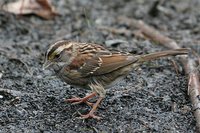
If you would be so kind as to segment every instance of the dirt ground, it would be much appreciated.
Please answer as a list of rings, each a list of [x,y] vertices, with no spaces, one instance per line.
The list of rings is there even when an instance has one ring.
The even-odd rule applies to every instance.
[[[158,11],[151,7],[155,4],[155,0],[101,0],[97,1],[85,0],[59,0],[53,4],[61,15],[51,20],[45,20],[34,15],[24,16],[18,16],[0,11],[0,132],[4,133],[8,132],[13,133],[30,132],[56,132],[60,133],[65,132],[73,133],[78,132],[85,132],[89,133],[98,132],[122,132],[126,133],[139,132],[173,132],[182,133],[195,132],[195,121],[192,112],[192,107],[187,92],[187,77],[184,73],[177,57],[169,58],[163,58],[156,61],[145,63],[141,68],[134,71],[119,83],[107,91],[107,95],[96,113],[104,119],[99,121],[91,119],[83,120],[78,118],[79,112],[84,114],[90,109],[86,104],[77,105],[72,105],[63,101],[64,98],[70,98],[74,96],[83,97],[89,91],[69,86],[58,79],[51,70],[42,71],[42,65],[44,58],[44,53],[49,45],[57,40],[64,39],[74,40],[84,42],[96,42],[114,50],[121,50],[139,54],[165,50],[162,46],[148,40],[138,38],[130,34],[115,34],[97,27],[102,26],[113,27],[119,29],[124,28],[131,31],[136,30],[125,24],[118,22],[116,18],[119,16],[125,16],[131,18],[140,19],[159,30],[162,33],[176,40],[181,46],[193,48],[200,52],[200,17],[200,0],[173,0],[163,1]],[[172,64],[173,59],[179,66],[180,72],[177,74]],[[123,40],[123,43],[114,43],[112,46],[107,40]]]

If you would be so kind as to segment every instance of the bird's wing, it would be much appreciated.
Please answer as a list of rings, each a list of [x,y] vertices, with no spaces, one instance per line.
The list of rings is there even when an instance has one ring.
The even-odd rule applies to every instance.
[[[85,62],[78,70],[81,74],[81,75],[85,76],[92,75],[90,76],[96,75],[100,75],[104,74],[109,73],[118,69],[124,67],[133,63],[137,61],[138,59],[133,56],[134,55],[119,53],[100,53],[102,54],[97,54],[97,55],[85,61]]]

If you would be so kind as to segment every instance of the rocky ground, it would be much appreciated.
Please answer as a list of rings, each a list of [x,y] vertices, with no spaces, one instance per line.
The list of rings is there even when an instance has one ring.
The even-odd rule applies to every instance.
[[[164,50],[166,50],[158,44],[145,39],[138,38],[131,34],[114,34],[109,31],[103,30],[97,27],[104,26],[118,29],[123,28],[133,31],[133,28],[117,21],[116,17],[123,16],[130,18],[140,19],[159,30],[163,34],[175,39],[182,46],[187,47],[191,47],[200,52],[200,39],[199,35],[200,23],[200,0],[174,0],[162,1],[159,11],[152,8],[155,4],[155,0],[150,1],[140,0],[101,0],[97,1],[83,0],[59,0],[53,3],[60,15],[50,20],[45,20],[34,15],[24,16],[18,16],[0,11],[0,107],[0,133],[10,132],[14,133],[19,132],[71,132],[127,132],[195,132],[195,121],[192,112],[192,107],[187,92],[187,77],[181,69],[181,65],[177,58],[165,58],[146,63],[132,73],[119,83],[107,91],[107,96],[101,104],[96,114],[104,118],[99,121],[91,119],[83,120],[78,118],[78,112],[87,113],[90,108],[84,104],[78,105],[72,105],[63,101],[64,98],[70,98],[73,96],[84,96],[88,91],[70,86],[56,78],[51,70],[42,71],[42,65],[44,58],[44,52],[51,43],[61,39],[66,39],[84,42],[93,42],[101,44],[113,50],[121,50],[134,53],[141,54]],[[173,60],[178,63],[181,71],[177,74],[171,60]],[[123,40],[123,42],[112,45],[108,44],[108,40]]]

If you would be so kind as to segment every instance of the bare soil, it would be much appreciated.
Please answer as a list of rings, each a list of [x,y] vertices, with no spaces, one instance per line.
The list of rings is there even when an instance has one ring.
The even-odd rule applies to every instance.
[[[8,132],[13,133],[28,132],[57,132],[62,133],[85,132],[89,133],[98,132],[122,132],[126,133],[139,132],[178,132],[182,133],[195,132],[195,120],[192,113],[192,107],[187,92],[187,77],[184,73],[180,63],[177,57],[165,58],[146,63],[132,73],[112,88],[107,91],[107,95],[101,104],[97,112],[103,119],[99,121],[93,119],[83,120],[78,118],[78,112],[83,113],[87,113],[91,108],[84,104],[78,105],[72,105],[63,101],[64,98],[70,98],[74,96],[82,97],[90,91],[69,86],[56,77],[51,70],[42,71],[42,66],[45,51],[49,45],[57,40],[66,39],[84,42],[93,42],[101,44],[110,49],[142,54],[165,50],[162,46],[148,40],[138,38],[130,34],[116,34],[97,28],[101,26],[113,27],[117,29],[124,28],[131,31],[136,30],[128,25],[118,22],[116,18],[119,16],[125,16],[131,18],[140,19],[159,30],[162,33],[174,39],[183,47],[190,47],[200,52],[200,11],[200,0],[171,0],[165,1],[160,5],[163,9],[156,10],[153,6],[156,0],[149,1],[141,0],[101,0],[97,1],[85,0],[59,0],[53,4],[61,15],[51,20],[45,20],[34,15],[22,16],[17,16],[0,10],[0,132],[4,133]],[[123,43],[115,43],[111,45],[106,41],[117,39],[123,40]],[[179,74],[177,74],[172,62],[175,61],[179,67]]]

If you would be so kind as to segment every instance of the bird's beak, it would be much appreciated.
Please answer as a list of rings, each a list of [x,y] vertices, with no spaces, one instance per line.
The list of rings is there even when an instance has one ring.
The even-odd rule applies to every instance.
[[[42,69],[43,67],[43,71],[44,70],[49,67],[49,66],[53,64],[54,63],[47,60],[44,62]]]

